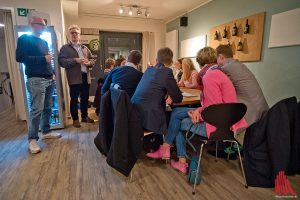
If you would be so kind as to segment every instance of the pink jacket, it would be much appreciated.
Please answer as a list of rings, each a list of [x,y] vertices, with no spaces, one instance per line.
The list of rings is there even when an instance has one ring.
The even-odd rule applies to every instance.
[[[206,73],[203,78],[203,90],[201,98],[201,102],[202,106],[198,108],[200,115],[200,121],[204,121],[203,120],[201,116],[201,113],[204,108],[209,106],[209,105],[221,103],[231,103],[238,102],[236,92],[234,87],[232,83],[228,77],[220,70],[216,69],[212,71],[210,67]],[[241,120],[232,126],[232,130],[236,130],[242,128],[247,127],[248,125],[245,119],[243,117]],[[212,132],[216,130],[216,128],[210,124],[206,123],[207,136],[209,137]]]
[[[197,81],[198,73],[196,70],[193,70],[191,73],[191,75],[188,81],[184,81],[183,79],[183,75],[179,83],[184,83],[184,86],[188,88],[198,89],[199,86]]]

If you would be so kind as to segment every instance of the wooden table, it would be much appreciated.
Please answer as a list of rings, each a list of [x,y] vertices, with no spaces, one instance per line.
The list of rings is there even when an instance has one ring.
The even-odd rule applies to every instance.
[[[196,89],[182,88],[180,88],[181,91],[187,93],[194,95],[195,96],[188,97],[184,96],[182,102],[180,103],[173,103],[173,106],[180,106],[187,105],[200,104],[200,95],[201,91]]]

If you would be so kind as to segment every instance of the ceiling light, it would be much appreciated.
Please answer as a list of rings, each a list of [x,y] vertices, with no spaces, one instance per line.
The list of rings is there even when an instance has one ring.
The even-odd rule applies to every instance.
[[[122,14],[124,13],[124,9],[122,5],[119,10],[119,13]]]
[[[137,14],[139,17],[142,13],[141,8],[138,8],[137,10]]]
[[[133,14],[132,8],[130,6],[128,13],[131,17]]]
[[[150,8],[146,8],[145,15],[147,17],[149,17],[150,16],[149,9]]]
[[[0,22],[0,27],[4,27],[5,25],[1,23]]]

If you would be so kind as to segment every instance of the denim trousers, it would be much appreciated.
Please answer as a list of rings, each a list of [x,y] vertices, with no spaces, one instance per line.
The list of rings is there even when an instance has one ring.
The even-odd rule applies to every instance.
[[[29,92],[30,100],[29,124],[28,139],[39,139],[38,135],[39,127],[41,128],[43,134],[49,133],[51,131],[50,128],[50,122],[52,102],[53,82],[53,81],[54,80],[37,77],[31,77],[33,78],[28,78],[26,84],[28,92]]]
[[[206,131],[205,123],[204,122],[198,123],[194,125],[193,124],[187,113],[188,113],[189,110],[194,110],[194,108],[179,107],[172,110],[171,116],[170,120],[167,134],[165,137],[165,143],[172,144],[175,139],[176,143],[177,155],[179,157],[185,157],[187,156],[186,151],[186,140],[184,134],[185,132],[189,130],[194,133],[205,137],[207,136]]]

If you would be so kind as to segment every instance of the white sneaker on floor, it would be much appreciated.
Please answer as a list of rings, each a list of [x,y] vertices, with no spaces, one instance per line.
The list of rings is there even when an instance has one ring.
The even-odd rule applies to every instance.
[[[39,145],[38,144],[36,139],[33,139],[29,140],[29,149],[32,154],[35,154],[41,152],[41,149]]]
[[[42,139],[57,139],[61,137],[62,135],[59,133],[49,132],[51,133],[44,134],[42,135]]]

